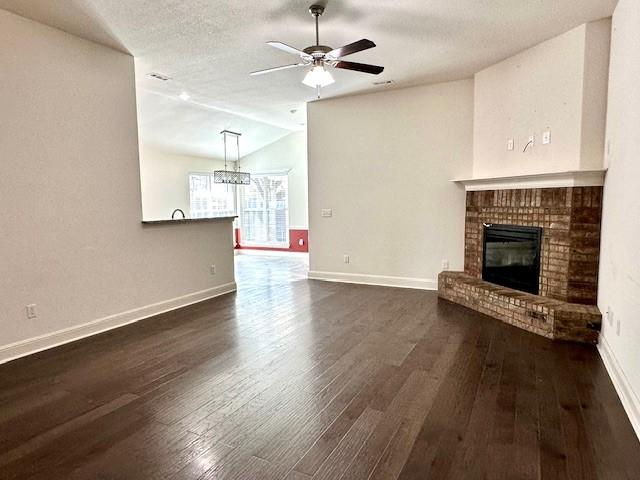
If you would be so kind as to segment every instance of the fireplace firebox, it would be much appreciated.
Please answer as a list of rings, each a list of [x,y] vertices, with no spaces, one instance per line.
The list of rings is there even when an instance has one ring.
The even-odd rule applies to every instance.
[[[482,274],[482,278],[486,281],[507,287],[537,295],[539,291],[539,283],[541,250],[542,228],[507,225],[484,224]]]

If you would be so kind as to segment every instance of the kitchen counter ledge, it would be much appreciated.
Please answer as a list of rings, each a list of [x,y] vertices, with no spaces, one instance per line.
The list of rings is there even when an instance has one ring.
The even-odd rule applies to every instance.
[[[143,220],[142,223],[144,225],[166,225],[170,224],[193,223],[204,223],[215,222],[223,220],[233,220],[238,217],[234,215],[235,216],[222,216],[218,217],[198,218],[188,218],[184,219],[180,218],[175,219],[153,220]]]

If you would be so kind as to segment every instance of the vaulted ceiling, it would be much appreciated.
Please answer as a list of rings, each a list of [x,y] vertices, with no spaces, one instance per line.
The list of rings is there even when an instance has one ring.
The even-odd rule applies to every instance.
[[[0,7],[40,22],[132,54],[136,59],[141,140],[184,153],[220,156],[220,142],[215,133],[224,128],[243,131],[243,154],[262,147],[303,126],[306,121],[305,104],[315,98],[314,90],[301,84],[305,71],[299,68],[250,78],[249,71],[296,62],[296,58],[266,45],[265,41],[276,40],[301,48],[314,44],[313,19],[308,12],[308,0],[174,0],[1,0]],[[328,97],[466,78],[485,67],[583,23],[611,15],[617,0],[392,0],[335,0],[322,2],[327,8],[320,24],[321,43],[335,47],[366,37],[377,43],[377,48],[353,55],[349,60],[384,65],[386,70],[378,77],[347,71],[335,71],[336,83],[323,90],[323,97]],[[146,76],[153,71],[168,76],[172,81],[164,82]],[[394,80],[389,86],[374,86],[372,81]],[[183,90],[192,96],[187,102],[177,97]]]

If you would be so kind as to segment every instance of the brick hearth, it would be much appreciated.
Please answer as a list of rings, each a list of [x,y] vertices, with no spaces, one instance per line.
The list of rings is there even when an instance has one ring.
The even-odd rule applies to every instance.
[[[550,338],[596,343],[602,317],[596,306],[600,234],[602,186],[574,187],[477,191],[467,192],[465,230],[465,272],[443,272],[439,277],[439,296],[484,313],[516,326]],[[539,287],[540,295],[532,295],[482,281],[483,223],[539,227],[543,229]]]
[[[486,282],[463,272],[442,272],[438,279],[438,291],[440,297],[488,315],[512,325],[555,340],[563,340],[597,344],[601,323],[601,314],[596,306],[569,303],[549,298],[518,291]]]

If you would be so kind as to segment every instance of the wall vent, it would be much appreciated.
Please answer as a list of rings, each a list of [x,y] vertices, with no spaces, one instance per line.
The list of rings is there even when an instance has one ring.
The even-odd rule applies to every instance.
[[[373,85],[379,86],[382,85],[388,85],[393,83],[393,80],[384,80],[386,81],[381,81],[373,82]]]
[[[158,73],[153,72],[148,74],[149,77],[160,80],[165,82],[171,80],[171,78],[165,75]]]

